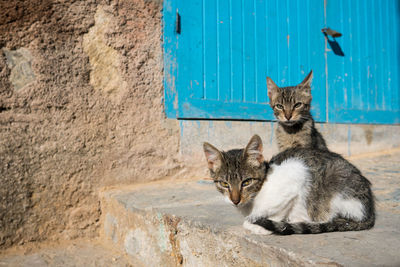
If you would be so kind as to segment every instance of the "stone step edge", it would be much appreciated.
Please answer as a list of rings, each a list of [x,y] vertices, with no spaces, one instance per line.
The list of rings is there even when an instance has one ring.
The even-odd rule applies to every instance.
[[[163,214],[150,208],[145,210],[133,209],[129,210],[113,197],[121,192],[121,190],[101,191],[101,221],[100,240],[106,244],[116,247],[127,255],[135,266],[214,266],[218,265],[237,266],[333,266],[342,266],[330,259],[309,255],[300,255],[282,248],[263,244],[262,242],[235,234],[235,229],[225,230],[215,229],[190,219],[169,214]]]

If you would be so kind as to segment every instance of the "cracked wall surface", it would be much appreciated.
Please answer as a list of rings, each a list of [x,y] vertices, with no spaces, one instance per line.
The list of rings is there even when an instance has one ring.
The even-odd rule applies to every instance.
[[[72,0],[1,1],[0,4],[0,93],[0,248],[34,241],[96,236],[101,212],[97,192],[99,187],[159,179],[166,176],[172,176],[184,168],[178,156],[179,136],[179,127],[175,121],[166,120],[163,110],[161,27],[161,1],[131,0]]]

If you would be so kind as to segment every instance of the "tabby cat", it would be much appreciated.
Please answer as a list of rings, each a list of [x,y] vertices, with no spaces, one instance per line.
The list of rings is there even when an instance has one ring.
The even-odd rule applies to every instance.
[[[310,112],[310,107],[312,98],[311,91],[311,84],[313,76],[312,69],[305,79],[298,86],[278,87],[271,78],[267,77],[268,96],[270,100],[270,105],[274,112],[275,116],[279,121],[276,133],[279,152],[289,148],[298,147],[304,147],[320,149],[327,149],[327,147],[324,139],[315,127],[313,118]]]
[[[286,150],[276,155],[268,162],[264,161],[262,153],[262,142],[260,136],[256,135],[251,138],[245,149],[236,149],[225,152],[221,151],[206,142],[203,146],[211,176],[218,190],[247,217],[243,226],[255,233],[262,234],[274,233],[283,235],[290,234],[311,234],[336,231],[348,231],[369,229],[374,226],[375,218],[374,198],[370,186],[370,182],[362,175],[358,169],[339,155],[330,151],[298,147]]]

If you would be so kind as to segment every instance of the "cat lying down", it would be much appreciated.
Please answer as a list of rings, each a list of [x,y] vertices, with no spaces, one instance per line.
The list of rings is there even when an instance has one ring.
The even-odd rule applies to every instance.
[[[259,234],[269,234],[273,233],[282,235],[295,234],[312,234],[337,231],[352,231],[369,229],[373,227],[375,222],[375,212],[374,197],[371,190],[371,184],[361,173],[358,169],[338,154],[329,151],[309,148],[291,148],[283,151],[273,157],[269,162],[265,162],[262,152],[262,142],[260,136],[256,135],[251,138],[245,149],[235,149],[224,152],[205,142],[203,146],[211,176],[214,180],[217,190],[222,193],[229,202],[236,206],[246,218],[243,226],[254,233]]]

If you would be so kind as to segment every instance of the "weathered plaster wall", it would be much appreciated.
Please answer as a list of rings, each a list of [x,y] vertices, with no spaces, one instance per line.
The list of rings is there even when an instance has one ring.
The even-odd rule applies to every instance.
[[[131,0],[67,0],[21,1],[0,1],[0,34],[0,247],[46,239],[66,239],[84,236],[90,237],[96,234],[100,212],[97,189],[102,186],[150,180],[172,175],[183,169],[178,157],[179,134],[177,121],[165,120],[163,112],[163,106],[161,30],[161,1]]]

